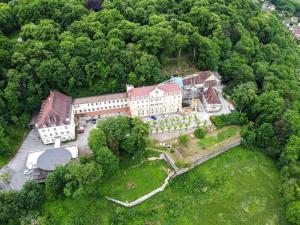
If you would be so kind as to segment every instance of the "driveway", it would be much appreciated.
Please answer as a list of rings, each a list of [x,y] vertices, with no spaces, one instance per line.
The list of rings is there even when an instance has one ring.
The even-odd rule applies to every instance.
[[[0,183],[0,189],[5,191],[12,190],[19,190],[22,188],[23,184],[32,179],[30,175],[24,175],[24,170],[27,169],[26,165],[27,157],[30,152],[35,152],[49,149],[54,147],[54,145],[44,145],[39,137],[38,131],[36,129],[32,129],[27,136],[15,156],[11,159],[7,165],[0,169],[0,174],[8,174],[10,182],[6,183],[1,180]],[[77,145],[80,154],[89,152],[87,141],[89,131],[95,127],[95,124],[88,123],[85,128],[85,132],[77,135],[77,140],[70,142],[62,143],[61,146]]]

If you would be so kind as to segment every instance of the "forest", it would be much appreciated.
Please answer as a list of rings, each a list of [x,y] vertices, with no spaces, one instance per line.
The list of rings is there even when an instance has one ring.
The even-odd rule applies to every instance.
[[[177,58],[178,63],[184,55],[197,69],[219,71],[226,86],[226,92],[236,104],[236,109],[246,114],[249,122],[242,132],[244,140],[243,145],[259,149],[276,161],[281,172],[282,194],[288,220],[295,224],[300,224],[300,166],[298,162],[300,154],[300,90],[299,86],[300,64],[300,49],[288,30],[274,14],[261,11],[260,6],[249,0],[105,0],[100,7],[92,10],[84,0],[33,0],[5,1],[1,0],[0,8],[0,154],[7,154],[10,150],[9,140],[13,138],[6,131],[6,126],[26,127],[32,115],[38,111],[42,100],[48,95],[50,90],[58,90],[71,96],[89,95],[119,92],[124,89],[126,82],[139,86],[153,84],[168,79],[168,75],[161,72],[168,57]],[[29,211],[38,209],[39,205],[31,199],[24,196],[25,191],[17,196],[33,204],[18,205],[19,211],[14,218],[9,216],[10,209],[15,208],[14,193],[0,194],[0,224],[18,224],[19,218]],[[32,191],[42,198],[39,187],[35,187]],[[25,189],[32,188],[28,184]]]

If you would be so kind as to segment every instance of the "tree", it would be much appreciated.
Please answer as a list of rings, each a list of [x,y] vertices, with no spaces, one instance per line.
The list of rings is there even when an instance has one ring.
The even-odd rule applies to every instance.
[[[294,201],[290,203],[287,208],[286,213],[288,221],[295,224],[299,225],[300,223],[300,201]]]
[[[78,161],[71,161],[68,165],[67,170],[68,168],[68,172],[65,176],[66,181],[67,181],[66,185],[64,189],[64,193],[67,197],[78,198],[82,196],[90,194],[94,192],[96,188],[96,183],[100,181],[103,174],[101,166],[93,162],[89,162],[85,164],[82,164]]]
[[[116,117],[111,117],[104,121],[101,121],[97,126],[104,131],[106,138],[108,146],[111,150],[118,155],[120,149],[120,145],[123,140],[130,136],[130,129],[129,118],[125,116],[118,116]]]
[[[11,145],[9,143],[9,139],[5,133],[4,130],[4,128],[0,126],[0,153],[1,155],[5,155],[9,153],[10,153],[11,149]]]
[[[63,166],[59,166],[55,168],[55,170],[50,173],[47,177],[45,183],[45,190],[46,194],[49,199],[61,197],[63,196],[63,192],[67,182],[65,177],[68,172],[67,168]]]
[[[105,134],[103,130],[99,128],[95,128],[97,129],[93,129],[89,132],[88,143],[89,146],[92,151],[97,151],[97,149],[102,148],[100,147],[106,146],[106,138]]]
[[[188,144],[189,140],[189,139],[188,135],[180,135],[179,138],[179,143],[185,146]]]
[[[284,110],[284,101],[282,97],[278,94],[278,92],[273,91],[271,92],[266,92],[259,96],[256,103],[255,103],[253,107],[253,111],[257,114],[257,119],[256,119],[258,123],[269,122],[273,122],[279,118],[283,114]]]
[[[280,165],[283,166],[287,165],[291,163],[295,163],[298,161],[300,152],[300,137],[295,135],[291,135],[289,139],[287,144],[286,144],[284,149],[281,155],[280,160]]]
[[[248,113],[250,113],[251,107],[253,105],[257,98],[256,91],[257,93],[257,88],[255,83],[251,82],[249,82],[247,83],[238,85],[238,86],[233,89],[232,97],[239,111],[244,111]]]
[[[198,138],[202,138],[206,135],[206,131],[205,130],[201,128],[197,128],[194,132],[194,135]]]
[[[114,175],[118,171],[119,167],[119,162],[117,158],[112,152],[109,148],[105,147],[100,147],[97,149],[93,150],[93,156],[96,162],[100,164],[102,168],[103,172],[103,176],[107,176],[106,177]]]
[[[18,194],[18,203],[20,208],[23,209],[27,211],[32,209],[36,209],[43,204],[44,198],[45,200],[45,195],[43,186],[35,181],[28,181],[23,187],[21,191]]]
[[[176,34],[174,38],[174,42],[176,49],[178,53],[178,64],[180,61],[181,53],[182,49],[188,45],[188,37],[187,35],[177,34]]]
[[[1,14],[0,21],[0,31],[7,33],[11,32],[16,25],[14,22],[15,21],[15,17],[13,11],[13,10],[8,4],[0,2],[0,16]]]

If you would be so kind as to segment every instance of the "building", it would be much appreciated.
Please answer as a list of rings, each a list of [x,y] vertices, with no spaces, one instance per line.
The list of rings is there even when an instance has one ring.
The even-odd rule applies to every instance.
[[[136,88],[130,85],[127,86],[128,100],[131,116],[147,116],[159,114],[164,114],[180,112],[182,107],[182,89],[174,82],[170,83],[165,83],[153,86],[149,86]]]
[[[132,85],[126,85],[127,91],[122,93],[95,96],[78,98],[73,99],[57,91],[51,92],[47,99],[44,100],[37,120],[35,125],[44,144],[49,144],[53,143],[58,139],[61,141],[67,141],[75,139],[75,125],[81,118],[88,119],[121,115],[145,117],[153,115],[166,114],[181,112],[183,102],[202,101],[207,111],[214,112],[221,110],[222,108],[221,102],[219,97],[222,93],[221,78],[217,72],[207,71],[203,71],[184,77],[177,77],[157,85],[140,87],[135,87]]]
[[[268,11],[272,11],[276,10],[276,6],[273,4],[269,2],[264,2],[262,5],[262,10]]]
[[[32,171],[32,175],[33,179],[40,181],[44,181],[49,172],[53,171],[57,166],[63,166],[73,159],[79,158],[78,157],[78,150],[77,146],[72,146],[62,147],[58,146],[60,147],[45,150],[36,152],[30,152],[27,157],[26,166],[28,170]]]
[[[55,138],[59,138],[63,141],[69,141],[75,139],[75,129],[74,116],[72,112],[72,98],[69,97],[57,91],[52,91],[47,99],[43,101],[40,112],[35,125],[44,144],[50,144],[55,142]]]
[[[292,28],[292,32],[295,37],[299,42],[300,40],[300,26],[295,26]]]
[[[190,104],[193,99],[201,99],[203,93],[206,88],[210,87],[214,87],[220,91],[221,87],[221,79],[220,75],[216,72],[208,71],[203,71],[187,76],[183,77],[183,102],[187,104]]]
[[[215,88],[210,86],[211,87],[206,88],[202,95],[202,101],[205,108],[207,112],[217,112],[221,110],[222,109],[222,105],[220,100],[218,92]]]
[[[127,93],[116,93],[118,94],[113,94],[96,96],[79,98],[74,98],[73,101],[73,113],[78,117],[102,117],[120,115],[130,115],[130,111],[128,103]]]

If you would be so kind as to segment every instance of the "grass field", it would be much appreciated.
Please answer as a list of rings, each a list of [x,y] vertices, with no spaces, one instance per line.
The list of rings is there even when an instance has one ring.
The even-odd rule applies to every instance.
[[[223,141],[236,135],[238,130],[238,128],[236,127],[229,127],[223,129],[214,136],[210,135],[207,136],[203,138],[198,141],[198,145],[200,148],[201,149],[205,149]]]
[[[129,170],[125,170],[121,171],[119,175],[108,179],[103,181],[100,185],[101,186],[100,191],[102,195],[112,197],[119,200],[124,201],[130,202],[148,193],[162,185],[167,175],[168,168],[165,161],[160,160],[156,161],[151,161],[145,162],[137,167],[133,168]]]
[[[9,138],[9,144],[11,145],[12,149],[12,151],[8,154],[4,156],[1,156],[0,154],[0,168],[7,164],[10,159],[14,156],[16,152],[19,148],[22,143],[23,139],[24,139],[28,132],[28,129],[24,128],[17,127],[13,126],[7,126],[6,125],[5,130],[8,134]]]
[[[105,200],[103,196],[97,196],[76,200],[60,200],[49,202],[44,205],[45,215],[49,215],[56,220],[57,224],[67,225],[68,224],[79,224],[100,225],[119,224],[138,225],[142,224],[185,225],[281,225],[287,225],[284,215],[284,209],[280,201],[279,190],[279,175],[277,170],[273,161],[259,152],[247,150],[237,147],[205,163],[186,174],[176,178],[165,191],[157,195],[153,198],[136,207],[129,209],[118,206],[110,202]]]

